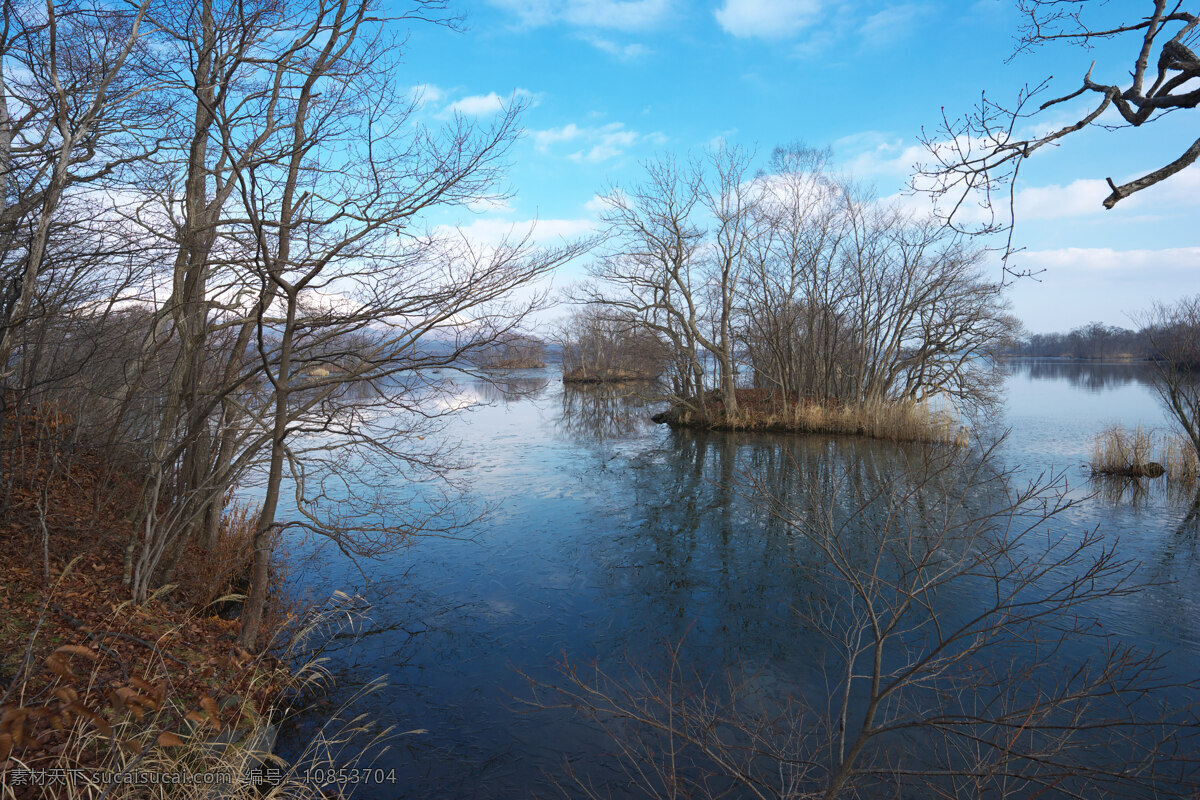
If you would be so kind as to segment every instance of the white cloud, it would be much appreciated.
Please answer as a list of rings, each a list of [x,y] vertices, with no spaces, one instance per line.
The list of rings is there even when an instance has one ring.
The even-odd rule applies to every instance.
[[[447,95],[445,90],[433,84],[419,84],[412,87],[409,93],[417,107],[424,108],[426,105],[439,103],[443,101]]]
[[[583,236],[595,231],[595,222],[590,219],[551,219],[515,221],[499,218],[482,218],[460,226],[440,226],[438,232],[442,234],[457,234],[474,244],[492,248],[504,241],[514,242],[522,240],[528,232],[531,243],[551,242]]]
[[[534,133],[535,146],[542,151],[546,151],[550,146],[559,142],[571,141],[584,134],[585,130],[573,123],[561,127],[536,131]]]
[[[1079,179],[1065,185],[1032,186],[1018,189],[1013,199],[1017,221],[1052,220],[1104,215],[1128,217],[1131,212],[1154,214],[1158,211],[1176,211],[1183,207],[1200,205],[1200,168],[1192,167],[1157,185],[1124,199],[1112,210],[1105,209],[1102,202],[1112,193],[1106,180],[1098,178]],[[1117,181],[1121,184],[1137,176],[1129,175]]]
[[[492,116],[519,98],[533,97],[533,93],[526,89],[516,89],[507,97],[502,97],[492,90],[485,95],[472,95],[460,98],[442,109],[442,115],[461,114],[468,116]]]
[[[570,157],[574,160],[601,161],[621,155],[638,140],[639,134],[634,131],[623,129],[622,123],[612,123],[603,128],[593,138],[597,141],[589,148],[573,153]]]
[[[1124,273],[1131,277],[1152,271],[1161,274],[1164,270],[1176,273],[1186,273],[1194,278],[1200,277],[1200,247],[1165,248],[1156,250],[1148,249],[1116,250],[1109,248],[1079,248],[1072,247],[1021,253],[1020,260],[1031,266],[1059,270],[1067,270],[1094,275]]]
[[[534,99],[533,93],[525,89],[517,88],[509,95],[505,97],[493,92],[483,95],[474,95],[461,98],[447,105],[441,112],[439,116],[450,116],[454,114],[461,114],[467,116],[489,116],[502,110],[518,100]]]
[[[916,22],[928,9],[923,6],[909,3],[886,8],[867,17],[859,31],[860,37],[867,46],[877,47],[893,42],[910,34]]]
[[[1008,289],[1015,311],[1032,332],[1065,331],[1094,320],[1125,326],[1134,325],[1130,317],[1148,308],[1156,301],[1170,301],[1192,292],[1200,279],[1200,247],[1117,250],[1109,248],[1076,248],[1072,247],[1019,253],[1011,265],[1018,269],[1045,269],[1032,280],[1018,280]]]
[[[448,113],[460,113],[472,116],[483,116],[492,114],[502,109],[504,105],[504,99],[494,92],[484,95],[478,95],[465,97],[450,104],[444,109]]]
[[[507,213],[512,211],[513,208],[506,197],[493,197],[489,196],[476,198],[468,203],[468,208],[473,211],[481,213]]]
[[[634,43],[623,45],[602,37],[594,36],[584,36],[585,40],[601,51],[608,53],[619,59],[628,61],[637,59],[650,53],[650,49],[639,43]]]
[[[1021,172],[1024,176],[1013,199],[1017,222],[1091,217],[1102,214],[1155,214],[1200,205],[1200,167],[1190,167],[1159,184],[1122,200],[1112,212],[1101,205],[1111,191],[1103,177],[1079,178],[1066,184],[1028,185],[1037,161],[1033,161]],[[885,188],[902,180],[906,184],[918,163],[932,164],[935,158],[924,146],[878,131],[865,131],[835,140],[833,150],[838,164],[854,177],[880,180]],[[980,193],[968,198],[956,212],[957,221],[969,224],[985,223],[991,220]],[[936,143],[948,160],[956,157],[951,144],[975,156],[990,148],[984,140],[960,137],[956,144],[948,140]],[[929,211],[929,200],[898,194],[888,198],[907,208]],[[1008,191],[1002,187],[991,197],[997,216],[1008,215]],[[1118,184],[1133,180],[1141,173],[1113,177]],[[942,206],[957,200],[958,196],[952,193],[940,200]],[[933,186],[931,181],[918,179],[919,184]]]
[[[738,128],[734,127],[726,130],[710,138],[705,144],[706,147],[713,150],[717,150],[725,146],[730,139],[738,133]]]
[[[877,131],[866,131],[835,140],[832,148],[835,156],[853,176],[862,177],[884,176],[889,177],[908,176],[917,162],[929,160],[929,153],[920,144],[906,144],[903,139],[892,137]]]
[[[558,23],[585,28],[598,28],[628,31],[641,31],[656,28],[666,21],[672,12],[673,0],[489,0],[492,4],[505,10],[517,17],[520,25],[527,27],[537,27]]]
[[[607,210],[612,207],[612,201],[609,196],[595,195],[585,203],[585,209],[595,214],[598,214]]]
[[[722,28],[732,35],[739,37],[782,38],[795,35],[814,20],[821,7],[819,0],[725,0],[722,6],[715,13],[715,17]]]
[[[1050,185],[1039,187],[1030,187],[1018,190],[1014,197],[1014,207],[1017,220],[1049,220],[1084,216],[1105,212],[1101,202],[1109,193],[1106,182],[1098,179],[1080,179],[1065,185]]]
[[[547,152],[557,143],[578,142],[585,146],[567,155],[571,160],[597,162],[623,155],[628,149],[636,144],[664,145],[668,139],[660,132],[644,134],[628,129],[621,122],[614,122],[599,126],[581,126],[571,123],[561,127],[532,132],[538,151]]]

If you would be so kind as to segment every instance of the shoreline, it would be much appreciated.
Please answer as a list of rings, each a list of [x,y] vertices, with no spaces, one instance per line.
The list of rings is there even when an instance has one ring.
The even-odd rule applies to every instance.
[[[582,384],[586,385],[631,383],[636,382],[644,383],[656,381],[659,376],[625,370],[610,370],[600,373],[591,373],[577,369],[563,372],[560,379],[563,384]]]
[[[702,416],[682,402],[675,402],[667,409],[650,417],[653,422],[677,429],[788,434],[811,434],[849,436],[898,442],[923,442],[958,445],[967,437],[966,429],[947,413],[935,411],[919,403],[896,401],[859,405],[801,402],[784,409],[757,390],[738,389],[739,408],[731,415],[727,415],[720,400],[715,398],[707,400],[709,414]]]

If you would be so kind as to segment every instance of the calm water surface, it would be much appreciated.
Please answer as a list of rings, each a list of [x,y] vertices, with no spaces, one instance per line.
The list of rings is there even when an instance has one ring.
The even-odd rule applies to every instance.
[[[477,405],[454,420],[449,434],[461,444],[472,500],[495,509],[459,539],[427,538],[359,572],[339,556],[326,554],[301,580],[315,593],[334,588],[359,592],[371,603],[365,636],[332,651],[336,702],[382,674],[389,682],[359,706],[381,723],[428,732],[401,736],[374,764],[397,772],[396,786],[365,787],[358,796],[486,798],[556,796],[546,775],[559,775],[564,758],[603,780],[610,765],[601,754],[612,748],[601,735],[565,712],[530,711],[528,679],[559,683],[556,663],[596,664],[620,676],[631,664],[654,664],[663,644],[684,640],[688,666],[705,675],[744,669],[782,693],[811,691],[817,683],[812,639],[791,611],[805,596],[794,566],[805,557],[785,527],[748,496],[748,476],[789,497],[803,480],[840,468],[864,481],[889,474],[912,453],[896,446],[847,438],[673,432],[645,421],[653,409],[635,400],[567,390],[550,371],[525,373],[502,387],[463,383],[462,398]],[[1191,493],[1093,486],[1082,473],[1092,436],[1111,422],[1166,427],[1155,397],[1139,366],[1028,362],[1015,365],[1007,379],[1005,409],[989,425],[1009,431],[998,456],[1022,480],[1059,473],[1081,502],[1054,523],[1067,531],[1101,530],[1120,537],[1122,551],[1160,584],[1102,609],[1104,628],[1140,645],[1165,652],[1170,670],[1186,675],[1200,656],[1200,555],[1188,511]],[[318,716],[302,718],[286,733],[285,754],[311,733]]]

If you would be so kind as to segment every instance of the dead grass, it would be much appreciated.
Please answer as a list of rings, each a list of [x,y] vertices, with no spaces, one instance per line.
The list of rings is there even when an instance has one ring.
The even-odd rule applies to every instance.
[[[196,545],[185,554],[172,582],[142,604],[132,603],[122,580],[122,552],[129,535],[129,509],[138,484],[128,476],[112,475],[95,454],[76,453],[66,469],[55,430],[45,429],[27,445],[4,450],[4,474],[16,476],[0,531],[6,554],[0,562],[0,798],[80,797],[99,798],[166,797],[170,788],[126,792],[75,773],[74,783],[34,784],[32,775],[63,775],[63,770],[83,770],[88,775],[109,776],[125,771],[156,772],[160,765],[174,764],[191,744],[231,731],[252,731],[264,725],[280,695],[306,679],[276,647],[254,656],[236,645],[237,619],[222,619],[217,610],[236,602],[249,562],[251,535],[256,508],[235,502],[224,519],[217,546],[211,554]],[[298,633],[301,610],[281,602],[276,582],[264,630]],[[206,794],[170,793],[171,797],[218,796]]]
[[[761,390],[738,389],[738,410],[729,414],[716,395],[708,399],[708,416],[702,417],[693,411],[676,407],[663,418],[667,423],[679,427],[701,427],[713,430],[806,433],[857,436],[895,441],[916,441],[959,445],[966,441],[966,431],[952,414],[931,408],[928,404],[909,401],[888,401],[854,405],[840,403],[833,399],[824,401],[804,400],[791,403],[785,410],[777,398]]]
[[[234,500],[231,496],[226,502],[226,507],[221,519],[216,546],[210,550],[195,542],[191,543],[177,570],[176,579],[180,587],[180,595],[196,606],[208,605],[220,597],[232,593],[241,594],[246,590],[253,556],[253,538],[260,505],[254,502]],[[272,575],[276,575],[284,566],[278,558],[272,564]]]
[[[213,684],[197,693],[193,676],[173,663],[178,651],[162,649],[154,660],[131,667],[106,645],[59,645],[15,687],[0,721],[0,799],[15,800],[54,798],[89,800],[192,800],[268,798],[323,798],[331,796],[323,785],[312,780],[313,772],[332,774],[355,764],[365,749],[379,751],[380,738],[390,736],[390,730],[377,731],[361,717],[348,714],[348,705],[333,711],[304,754],[290,765],[272,754],[280,715],[261,701],[287,691],[293,694],[321,688],[330,678],[318,657],[290,669],[283,667],[307,649],[306,640],[336,633],[361,603],[342,594],[299,628],[278,659],[264,654],[255,657],[234,648]],[[70,582],[70,567],[56,581],[54,597]],[[211,664],[196,664],[198,671],[212,675]],[[30,640],[31,649],[38,650],[36,633]],[[123,675],[114,676],[114,663]]]
[[[1115,423],[1099,433],[1093,442],[1091,458],[1088,465],[1093,476],[1146,477],[1154,478],[1165,474],[1169,481],[1191,484],[1195,482],[1200,473],[1195,450],[1188,438],[1175,433],[1158,434],[1139,425],[1132,430]]]
[[[1140,426],[1130,430],[1119,424],[1114,424],[1099,433],[1093,442],[1089,467],[1093,475],[1111,475],[1133,477],[1158,477],[1162,472],[1162,466],[1153,461],[1154,439],[1152,432]]]
[[[1164,436],[1161,459],[1169,479],[1183,483],[1194,484],[1200,476],[1200,462],[1198,462],[1196,451],[1189,437],[1176,433],[1171,433]]]

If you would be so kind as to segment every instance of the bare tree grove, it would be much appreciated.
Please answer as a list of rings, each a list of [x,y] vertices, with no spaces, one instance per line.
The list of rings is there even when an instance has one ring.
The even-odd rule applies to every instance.
[[[934,220],[915,218],[879,201],[829,169],[827,153],[798,146],[776,150],[765,170],[753,172],[746,152],[726,148],[683,163],[668,158],[647,164],[645,182],[633,187],[613,187],[607,194],[605,251],[587,283],[574,293],[596,319],[656,338],[669,354],[668,384],[672,401],[702,419],[737,415],[739,374],[783,412],[801,402],[858,406],[899,401],[921,402],[939,396],[963,407],[988,401],[996,384],[988,359],[1012,343],[1021,326],[1008,310],[1001,286],[982,275],[981,253],[962,237]]]
[[[430,128],[419,114],[421,101],[399,77],[404,38],[412,26],[459,26],[443,0],[382,4],[367,0],[141,2],[122,6],[70,1],[37,8],[5,2],[0,44],[0,156],[4,185],[0,222],[0,403],[0,441],[8,454],[0,504],[29,473],[21,420],[53,409],[71,422],[67,453],[98,456],[115,492],[124,475],[140,476],[123,573],[132,599],[143,600],[168,582],[185,554],[213,546],[230,489],[252,478],[264,487],[240,642],[250,649],[258,639],[272,544],[284,527],[300,526],[327,536],[350,555],[371,555],[396,546],[418,531],[460,525],[452,497],[419,512],[386,506],[348,478],[347,463],[385,465],[398,475],[444,476],[451,459],[413,434],[429,430],[445,411],[429,368],[470,364],[472,354],[515,340],[541,295],[512,295],[580,252],[581,244],[539,249],[520,237],[485,247],[428,222],[429,214],[496,193],[523,106],[515,99],[487,123],[457,115]],[[278,504],[286,491],[299,514],[281,518]]]

